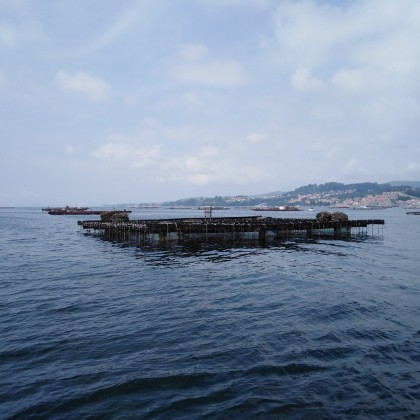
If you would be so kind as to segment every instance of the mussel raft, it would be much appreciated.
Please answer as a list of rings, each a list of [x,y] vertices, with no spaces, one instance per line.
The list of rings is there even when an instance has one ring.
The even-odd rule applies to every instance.
[[[300,236],[305,235],[309,237],[324,235],[338,237],[348,236],[352,234],[352,229],[356,228],[358,232],[370,225],[384,225],[384,220],[375,219],[363,220],[340,220],[342,221],[290,218],[277,218],[257,216],[246,217],[194,218],[156,220],[94,221],[79,221],[78,224],[89,231],[100,232],[117,237],[121,236],[125,237],[130,236],[139,238],[164,241],[171,240],[180,240],[195,237],[209,238],[214,237],[225,237],[243,239],[261,239],[281,237]]]

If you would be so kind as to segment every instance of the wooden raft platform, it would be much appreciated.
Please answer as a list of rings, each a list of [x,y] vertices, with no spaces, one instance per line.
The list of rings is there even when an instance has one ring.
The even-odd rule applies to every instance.
[[[156,220],[134,220],[122,222],[84,221],[77,222],[84,228],[94,232],[98,231],[107,234],[108,236],[141,238],[164,241],[169,240],[178,240],[197,237],[209,238],[214,237],[225,237],[243,239],[260,239],[304,235],[308,237],[319,236],[330,236],[339,237],[352,235],[352,228],[366,228],[370,225],[384,225],[384,220],[352,220],[337,222],[320,222],[315,219],[283,218],[276,218],[256,216],[252,217],[199,218]]]

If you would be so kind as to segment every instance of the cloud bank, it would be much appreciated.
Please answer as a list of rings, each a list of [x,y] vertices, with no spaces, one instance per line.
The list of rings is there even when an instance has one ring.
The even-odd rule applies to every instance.
[[[1,174],[12,181],[0,187],[0,197],[5,204],[55,204],[49,199],[93,203],[176,199],[191,195],[246,194],[291,189],[308,183],[413,180],[420,180],[418,131],[420,123],[420,45],[417,41],[420,6],[417,0],[379,0],[338,2],[331,0],[251,0],[160,2],[127,0],[124,4],[77,0],[67,3],[47,1],[47,7],[40,8],[29,2],[0,2],[0,74],[1,134],[4,144],[0,161]],[[89,179],[90,190],[73,187],[77,180]]]
[[[85,72],[81,71],[72,74],[63,70],[61,70],[56,73],[55,80],[59,88],[68,92],[76,92],[85,95],[91,102],[108,102],[110,99],[110,95],[111,87],[101,78],[92,76]]]

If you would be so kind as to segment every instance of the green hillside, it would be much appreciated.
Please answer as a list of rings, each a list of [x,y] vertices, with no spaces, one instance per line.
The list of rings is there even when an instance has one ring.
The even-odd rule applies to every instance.
[[[187,198],[174,201],[170,201],[162,203],[165,206],[227,206],[231,207],[236,206],[253,206],[263,204],[269,206],[276,206],[292,204],[297,205],[329,205],[351,200],[360,200],[366,197],[384,195],[390,197],[389,202],[404,202],[413,199],[420,199],[420,187],[414,187],[415,183],[420,186],[420,182],[410,182],[410,184],[394,182],[399,185],[393,185],[390,183],[381,184],[369,182],[362,183],[346,184],[335,182],[329,182],[324,184],[310,184],[299,187],[290,192],[261,194],[256,196],[224,196]]]

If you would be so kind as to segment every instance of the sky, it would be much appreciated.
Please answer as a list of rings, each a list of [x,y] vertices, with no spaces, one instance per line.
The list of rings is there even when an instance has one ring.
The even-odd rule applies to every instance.
[[[0,0],[0,206],[89,205],[156,202],[202,196],[253,194],[291,190],[302,185],[329,182],[382,182],[420,179],[420,2],[416,0],[209,0]]]

